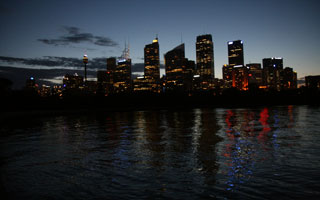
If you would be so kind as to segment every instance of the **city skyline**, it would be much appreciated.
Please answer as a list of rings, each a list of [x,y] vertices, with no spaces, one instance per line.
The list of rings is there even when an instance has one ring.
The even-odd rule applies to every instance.
[[[222,79],[222,66],[228,63],[227,41],[241,40],[244,42],[244,64],[255,63],[262,63],[262,59],[273,57],[284,57],[284,67],[289,66],[298,72],[298,77],[320,74],[318,65],[320,61],[317,52],[319,29],[318,14],[315,8],[319,3],[315,1],[302,2],[298,1],[271,1],[265,2],[243,1],[229,1],[225,2],[197,1],[193,2],[173,1],[170,5],[167,1],[155,2],[139,1],[135,3],[123,1],[124,3],[111,2],[107,3],[98,1],[89,3],[71,1],[63,4],[59,1],[55,2],[29,1],[28,4],[17,1],[8,1],[1,4],[4,29],[0,32],[3,43],[0,49],[0,65],[5,66],[25,67],[34,69],[45,68],[66,68],[75,66],[66,64],[61,66],[48,65],[48,63],[65,59],[77,58],[81,59],[84,54],[88,54],[89,64],[111,57],[120,56],[126,42],[130,44],[130,53],[133,63],[144,63],[144,46],[158,35],[160,50],[160,63],[163,64],[165,53],[181,43],[185,43],[185,58],[196,61],[196,37],[200,35],[211,34],[214,45],[215,76]],[[277,9],[270,9],[270,5],[276,5]],[[27,62],[31,60],[44,61],[42,62]],[[159,10],[166,8],[163,14]],[[242,11],[238,19],[238,10]],[[13,58],[8,63],[8,57]],[[160,73],[164,74],[163,67]],[[79,69],[84,66],[80,65]]]

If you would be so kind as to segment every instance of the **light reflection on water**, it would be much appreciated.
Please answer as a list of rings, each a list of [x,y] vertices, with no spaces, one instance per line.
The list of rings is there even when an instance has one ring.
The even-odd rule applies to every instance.
[[[119,199],[146,199],[150,198],[161,199],[167,198],[174,199],[240,198],[269,199],[275,197],[285,199],[308,197],[315,197],[320,195],[316,187],[319,183],[320,174],[319,147],[320,109],[316,107],[297,106],[242,109],[202,108],[202,109],[118,112],[108,112],[84,115],[71,115],[35,118],[27,117],[16,122],[3,125],[1,129],[1,178],[3,187],[9,196],[15,199],[41,199],[45,198],[58,199],[100,198]]]

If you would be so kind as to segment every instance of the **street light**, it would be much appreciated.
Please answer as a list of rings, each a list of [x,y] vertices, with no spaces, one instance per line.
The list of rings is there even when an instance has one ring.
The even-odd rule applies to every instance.
[[[88,62],[88,58],[86,54],[85,56],[84,54],[83,61],[85,68],[85,84],[87,81],[87,71],[86,67]]]

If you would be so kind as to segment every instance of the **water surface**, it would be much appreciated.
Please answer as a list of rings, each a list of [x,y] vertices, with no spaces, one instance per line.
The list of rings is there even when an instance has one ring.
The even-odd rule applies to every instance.
[[[320,108],[304,106],[284,106],[278,107],[245,108],[241,109],[211,108],[176,110],[112,112],[61,115],[46,117],[26,116],[1,126],[1,149],[1,176],[2,190],[6,191],[8,197],[15,199],[178,199],[275,199],[319,198],[320,162]]]

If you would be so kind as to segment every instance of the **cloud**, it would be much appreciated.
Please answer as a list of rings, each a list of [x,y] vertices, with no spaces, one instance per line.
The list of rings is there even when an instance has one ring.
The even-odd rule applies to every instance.
[[[41,58],[24,58],[10,57],[0,56],[0,61],[3,62],[10,64],[21,64],[29,66],[35,66],[54,67],[78,67],[82,65],[82,60],[78,58],[59,57],[45,56]]]
[[[9,64],[18,65],[20,64],[25,65],[28,67],[39,66],[53,68],[83,68],[83,60],[79,58],[65,57],[48,56],[44,56],[41,58],[24,58],[10,57],[0,56],[0,62]],[[102,57],[97,57],[89,59],[89,62],[87,66],[89,70],[106,69],[106,58]]]
[[[78,58],[66,57],[48,56],[44,56],[40,58],[26,58],[10,57],[0,56],[0,62],[15,65],[13,66],[21,65],[21,64],[31,68],[35,66],[48,67],[48,69],[61,68],[67,69],[69,68],[78,69],[82,69],[83,67],[83,63],[82,59]],[[106,59],[108,58],[102,57],[97,57],[93,58],[90,58],[87,66],[89,71],[90,70],[106,70]],[[144,63],[134,63],[136,64],[132,64],[132,72],[135,72],[140,73],[144,72]],[[160,64],[160,69],[164,69],[164,65]]]
[[[39,39],[37,40],[45,44],[57,46],[63,46],[73,44],[86,43],[90,43],[99,46],[115,47],[118,46],[118,43],[107,37],[101,36],[96,36],[90,33],[87,33],[81,32],[79,28],[75,27],[73,27],[65,26],[61,28],[67,33],[55,39]]]

